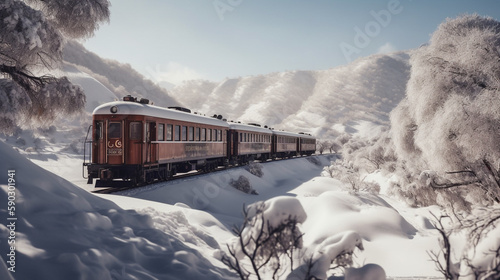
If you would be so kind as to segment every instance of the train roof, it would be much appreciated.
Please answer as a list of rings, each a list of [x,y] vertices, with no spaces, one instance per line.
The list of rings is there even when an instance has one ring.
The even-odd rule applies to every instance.
[[[309,139],[316,139],[316,137],[306,133],[299,133],[299,137]]]
[[[286,131],[274,130],[272,130],[272,133],[280,136],[285,136],[298,137],[302,136],[300,134]]]
[[[93,111],[93,115],[112,115],[116,114],[123,115],[139,115],[156,117],[161,118],[177,120],[195,123],[201,123],[210,125],[227,127],[229,126],[227,122],[214,118],[176,110],[136,102],[124,101],[116,101],[103,104],[99,106]],[[111,108],[116,106],[117,110],[115,113],[111,113]]]
[[[297,137],[309,139],[316,139],[315,137],[309,134],[301,133],[297,133],[285,131],[277,130],[272,130],[272,133],[281,136],[286,136]]]
[[[265,128],[254,125],[249,124],[233,123],[230,122],[229,125],[230,129],[239,130],[249,131],[254,132],[260,133],[271,134],[272,132],[269,128]]]

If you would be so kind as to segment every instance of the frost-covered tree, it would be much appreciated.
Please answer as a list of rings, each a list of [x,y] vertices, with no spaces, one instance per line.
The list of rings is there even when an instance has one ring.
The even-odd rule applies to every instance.
[[[443,173],[450,172],[463,175],[459,180],[441,187],[451,187],[457,184],[477,184],[485,188],[487,198],[499,202],[500,192],[498,173],[495,164],[500,158],[500,142],[497,138],[500,134],[500,99],[498,95],[500,88],[500,23],[492,18],[475,15],[465,15],[454,19],[449,19],[442,23],[434,33],[428,45],[423,46],[413,52],[410,61],[412,66],[406,97],[391,114],[392,133],[398,158],[405,162],[406,168],[409,172],[428,169]]]
[[[306,220],[307,216],[300,202],[296,198],[286,197],[279,197],[263,202],[258,202],[244,209],[244,222],[242,226],[234,229],[236,236],[228,245],[228,254],[223,254],[221,261],[231,269],[238,273],[241,279],[249,279],[254,277],[258,279],[265,279],[264,275],[272,275],[272,279],[277,279],[288,268],[283,263],[286,257],[290,262],[289,267],[293,268],[294,250],[302,248],[302,233],[298,226]]]
[[[85,96],[81,88],[72,84],[66,77],[57,77],[49,73],[57,69],[61,61],[65,38],[83,38],[92,36],[100,23],[109,19],[109,0],[84,0],[78,1],[56,0],[5,0],[0,2],[0,75],[0,131],[10,131],[20,124],[42,123],[53,120],[58,114],[70,114],[78,111],[84,107],[85,101]]]

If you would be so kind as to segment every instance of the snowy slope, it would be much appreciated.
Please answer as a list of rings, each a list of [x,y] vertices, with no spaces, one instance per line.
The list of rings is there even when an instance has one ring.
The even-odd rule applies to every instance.
[[[430,212],[437,212],[438,208],[412,209],[386,196],[366,193],[350,194],[347,186],[335,179],[319,176],[323,166],[336,158],[318,157],[318,160],[296,159],[277,162],[269,162],[262,165],[264,175],[260,177],[252,175],[244,168],[204,175],[191,179],[155,184],[138,189],[123,192],[110,198],[122,207],[134,209],[139,205],[132,203],[132,197],[161,204],[176,205],[189,209],[197,209],[214,216],[226,229],[221,230],[220,224],[203,223],[220,246],[224,248],[228,241],[227,229],[242,223],[242,207],[260,201],[270,200],[279,197],[294,197],[298,199],[308,215],[302,227],[304,235],[304,254],[311,254],[319,249],[320,244],[329,237],[352,231],[356,232],[362,237],[365,250],[356,253],[356,266],[369,263],[376,263],[384,268],[388,276],[399,277],[436,277],[440,275],[435,271],[433,263],[428,261],[427,251],[437,248],[437,235],[430,222]],[[259,195],[251,195],[240,192],[230,186],[230,182],[243,175],[248,178],[252,187],[258,191]],[[397,260],[403,255],[408,260],[402,263]]]
[[[118,96],[105,86],[94,78],[87,74],[77,69],[74,65],[66,64],[63,69],[65,74],[71,81],[73,83],[83,88],[86,96],[86,101],[85,112],[91,113],[98,106],[104,103],[114,101],[118,99]]]
[[[188,179],[155,184],[116,195],[94,195],[53,174],[38,167],[26,160],[23,156],[0,142],[0,153],[4,159],[0,164],[2,170],[15,169],[18,187],[18,229],[16,233],[18,245],[17,258],[19,265],[16,279],[33,279],[34,275],[42,275],[44,279],[75,279],[76,275],[97,279],[128,279],[132,277],[143,279],[233,279],[235,275],[227,270],[217,258],[233,235],[230,228],[242,222],[241,210],[244,205],[285,196],[298,198],[308,216],[302,226],[304,234],[304,253],[315,252],[327,237],[353,231],[360,233],[365,251],[356,251],[355,266],[373,262],[381,265],[389,276],[413,276],[430,277],[438,275],[426,252],[436,247],[437,236],[429,222],[429,209],[412,209],[386,197],[367,193],[349,194],[346,186],[334,179],[319,176],[324,166],[336,157],[320,157],[316,160],[296,159],[262,164],[263,177],[255,177],[243,167]],[[81,161],[60,151],[51,159],[34,161],[43,166],[54,165],[50,169],[70,180],[76,180],[81,169],[65,168]],[[259,195],[246,194],[230,187],[230,181],[245,175]],[[5,225],[0,225],[0,251],[7,251],[5,241],[9,233]],[[2,189],[0,200],[6,201],[6,174],[0,174]],[[408,260],[402,264],[395,260],[402,256]],[[5,221],[6,205],[2,205],[1,212]]]
[[[75,41],[70,41],[65,45],[63,58],[64,62],[75,65],[81,70],[99,81],[121,99],[122,96],[130,94],[135,96],[147,98],[160,106],[179,106],[179,102],[166,90],[145,77],[134,69],[128,64],[121,63],[116,61],[102,58],[96,54],[87,50],[83,45]]]
[[[203,81],[191,81],[176,87],[171,91],[178,100],[194,110],[207,114],[221,114],[228,119],[246,122],[257,122],[284,129],[296,131],[309,131],[322,138],[332,137],[339,132],[355,133],[360,130],[357,126],[365,122],[381,125],[388,125],[388,113],[395,107],[404,96],[409,73],[408,53],[395,53],[393,54],[382,54],[361,58],[347,65],[320,71],[294,71],[228,79],[218,83]]]
[[[353,231],[361,237],[365,251],[356,251],[355,266],[374,262],[382,266],[389,277],[433,277],[439,275],[428,260],[427,251],[436,248],[437,237],[429,222],[430,212],[438,209],[412,209],[385,196],[365,193],[352,194],[344,184],[332,178],[319,177],[323,167],[336,158],[320,157],[316,160],[298,159],[268,163],[262,166],[264,177],[256,177],[243,168],[200,176],[192,179],[155,184],[116,195],[93,195],[88,192],[91,188],[81,176],[82,153],[81,144],[90,120],[90,113],[97,104],[114,100],[123,92],[112,92],[120,88],[106,84],[68,64],[64,69],[71,80],[85,89],[88,103],[85,114],[74,120],[64,120],[49,129],[22,131],[6,139],[8,145],[16,147],[18,153],[0,142],[1,170],[16,169],[18,216],[16,231],[17,274],[7,273],[5,265],[0,266],[0,279],[7,279],[12,275],[19,279],[236,279],[236,275],[228,270],[218,259],[220,252],[233,237],[231,227],[242,223],[242,208],[255,202],[292,197],[299,201],[308,217],[301,226],[304,233],[304,254],[314,254],[327,241]],[[388,124],[388,114],[404,95],[404,85],[408,77],[408,57],[405,53],[362,58],[348,65],[323,71],[296,71],[225,80],[221,83],[192,81],[174,89],[173,96],[197,111],[222,114],[229,119],[266,123],[281,128],[298,131],[308,131],[325,138],[342,132],[370,134],[374,126]],[[245,176],[259,195],[245,194],[231,187],[230,181]],[[10,233],[5,224],[0,224],[0,257],[4,258],[8,249],[6,242]],[[0,175],[0,201],[7,201],[7,175]],[[6,205],[0,205],[1,219],[6,220]],[[403,255],[406,260],[402,265],[399,260]]]
[[[170,213],[170,224],[165,224],[161,231],[155,227],[152,217],[132,210],[123,210],[112,202],[95,196],[77,187],[65,180],[37,166],[0,141],[0,153],[2,157],[0,169],[4,171],[0,175],[0,200],[5,202],[0,209],[3,222],[7,220],[7,201],[8,181],[7,170],[14,170],[17,190],[15,197],[16,209],[15,229],[8,229],[5,223],[0,224],[0,259],[4,265],[7,252],[11,251],[7,243],[7,238],[15,233],[15,260],[15,279],[212,279],[231,278],[231,273],[214,265],[197,251],[186,244],[192,243],[196,246],[209,246],[214,244],[208,234],[203,235],[199,234],[199,238],[186,241],[182,234],[171,234],[182,228],[182,217],[175,218],[175,212]],[[6,275],[5,267],[0,266],[0,275]]]

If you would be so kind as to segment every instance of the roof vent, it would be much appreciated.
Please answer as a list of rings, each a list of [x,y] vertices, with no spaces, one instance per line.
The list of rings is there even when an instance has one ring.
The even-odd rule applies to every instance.
[[[187,113],[191,113],[191,110],[183,107],[175,106],[171,106],[173,107],[168,107],[169,109],[173,109],[179,111],[185,112]]]
[[[139,103],[144,104],[149,104],[149,99],[143,98],[141,98],[139,102]]]
[[[248,123],[248,125],[256,126],[257,127],[261,127],[261,125],[256,123]]]
[[[136,102],[137,102],[137,98],[130,96],[132,95],[128,95],[123,97],[123,101]]]

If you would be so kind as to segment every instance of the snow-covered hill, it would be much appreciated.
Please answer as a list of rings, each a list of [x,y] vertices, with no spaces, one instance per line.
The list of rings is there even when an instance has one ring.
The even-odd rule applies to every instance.
[[[236,279],[238,275],[229,271],[218,259],[230,239],[234,237],[230,226],[242,223],[241,209],[244,205],[284,197],[293,198],[301,204],[308,216],[301,228],[304,233],[304,254],[316,253],[329,237],[342,236],[347,232],[355,231],[361,236],[365,251],[356,253],[356,267],[371,261],[380,264],[389,276],[436,276],[433,263],[428,262],[427,251],[436,247],[437,236],[429,222],[429,212],[436,208],[412,209],[383,195],[349,192],[349,187],[335,179],[319,176],[324,166],[329,164],[330,158],[324,157],[310,161],[304,158],[265,164],[262,168],[264,177],[256,177],[243,168],[205,175],[192,179],[155,184],[119,195],[93,195],[87,191],[91,188],[81,176],[83,158],[81,144],[91,118],[90,113],[97,104],[113,100],[126,93],[130,86],[113,84],[127,67],[105,76],[87,73],[88,68],[69,63],[63,69],[70,79],[84,88],[87,98],[86,112],[79,119],[58,121],[52,128],[19,132],[0,143],[0,170],[15,170],[17,183],[16,201],[18,217],[16,224],[16,274],[8,272],[4,253],[0,257],[0,279],[36,279]],[[235,120],[260,122],[295,131],[308,131],[326,138],[343,131],[363,133],[375,125],[387,125],[389,112],[403,96],[409,67],[407,53],[365,57],[345,66],[323,71],[297,71],[225,80],[221,84],[205,81],[193,81],[175,89],[173,96],[198,111],[208,114],[218,113]],[[245,176],[260,195],[249,195],[231,188],[230,181]],[[0,252],[11,252],[6,242],[13,230],[0,222]],[[0,200],[8,201],[8,173],[0,173]],[[7,220],[7,204],[2,204],[0,210],[1,219]],[[408,259],[403,265],[396,259],[403,255]],[[148,98],[161,105],[155,98],[162,96],[154,94]]]
[[[84,90],[86,97],[86,101],[85,112],[92,113],[95,108],[100,105],[107,102],[115,101],[118,97],[117,95],[104,85],[94,78],[78,69],[76,66],[70,64],[66,64],[63,69],[66,76],[75,84],[81,86]]]
[[[64,52],[64,62],[72,65],[80,71],[97,80],[115,95],[120,99],[124,96],[129,94],[134,96],[148,98],[157,105],[166,107],[171,106],[178,106],[181,104],[166,90],[145,77],[134,69],[129,64],[125,64],[115,61],[99,57],[98,55],[85,49],[84,46],[74,41],[70,41],[65,45]],[[87,95],[95,95],[95,93],[88,93],[94,89],[88,87],[85,83],[81,84]],[[106,100],[108,94],[105,94],[102,101]],[[78,85],[78,80],[74,82]]]
[[[365,251],[356,251],[355,266],[361,266],[366,263],[377,263],[384,268],[388,276],[417,276],[426,277],[439,275],[434,269],[434,264],[428,261],[427,251],[436,247],[437,236],[429,222],[430,209],[412,209],[384,196],[366,193],[350,194],[347,186],[332,178],[318,177],[324,166],[336,157],[318,156],[316,160],[298,159],[262,164],[263,177],[253,176],[244,167],[177,181],[156,184],[117,195],[94,195],[74,185],[65,179],[42,169],[25,159],[25,155],[0,142],[0,153],[4,159],[0,162],[1,170],[15,170],[16,192],[15,230],[0,222],[0,252],[11,252],[6,242],[14,230],[16,243],[16,273],[7,272],[6,254],[0,255],[0,274],[3,280],[13,276],[17,279],[236,279],[238,275],[229,271],[218,259],[233,237],[230,226],[242,223],[241,208],[257,201],[282,199],[301,204],[307,216],[301,228],[304,235],[304,254],[316,253],[328,237],[356,232],[361,236]],[[260,195],[245,194],[231,187],[229,181],[244,175]],[[0,200],[8,201],[8,173],[0,173]],[[0,209],[1,218],[6,222],[8,213],[6,203]],[[65,178],[72,179],[79,175],[79,170],[73,170],[73,174],[63,173]],[[76,159],[62,157],[56,160],[62,165]],[[394,261],[405,255],[405,262]]]
[[[379,54],[359,59],[347,65],[320,71],[294,71],[228,79],[218,83],[206,81],[189,81],[171,90],[173,96],[193,110],[210,115],[217,113],[231,120],[237,120],[245,122],[256,122],[287,130],[311,132],[321,138],[333,137],[340,132],[356,133],[364,122],[379,125],[388,125],[389,113],[405,95],[406,84],[409,77],[409,55],[405,53],[395,53],[391,54]]]
[[[111,201],[97,197],[63,179],[35,165],[4,143],[0,141],[0,154],[2,155],[0,181],[0,199],[5,202],[0,208],[0,213],[3,221],[0,225],[0,275],[2,279],[116,279],[225,279],[233,276],[224,268],[213,264],[198,251],[185,244],[185,238],[168,231],[176,232],[178,228],[173,222],[160,230],[155,227],[152,217],[132,210],[123,210]],[[205,235],[206,242],[198,238],[199,243],[210,243],[210,236]],[[15,208],[7,208],[7,201],[13,201]],[[14,170],[14,175],[9,177],[7,170]],[[16,272],[6,271],[6,265]],[[15,195],[9,192],[15,189]],[[9,187],[8,182],[13,184]]]

